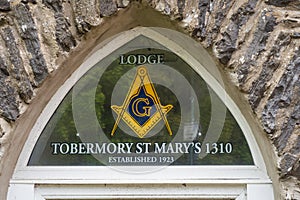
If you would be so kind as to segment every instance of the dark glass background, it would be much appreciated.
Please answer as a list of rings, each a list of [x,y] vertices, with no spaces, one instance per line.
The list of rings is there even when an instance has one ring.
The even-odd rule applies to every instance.
[[[51,142],[68,142],[79,143],[83,141],[78,136],[73,117],[72,108],[72,89],[71,89],[53,115],[40,136],[29,161],[28,165],[41,166],[78,166],[82,165],[87,166],[100,166],[104,164],[91,155],[52,155],[52,151]],[[90,106],[95,106],[99,124],[108,138],[113,142],[131,142],[135,143],[142,142],[147,142],[151,143],[158,142],[163,142],[170,143],[175,135],[170,136],[165,127],[153,137],[145,138],[134,137],[124,133],[119,127],[112,137],[110,133],[115,122],[111,108],[111,102],[112,92],[119,79],[127,72],[138,66],[132,65],[120,65],[118,58],[111,63],[102,76],[99,82],[95,96],[95,104]],[[217,143],[230,143],[233,148],[231,154],[222,153],[208,154],[203,158],[192,152],[183,155],[171,164],[174,165],[253,165],[253,160],[247,143],[241,129],[228,109],[227,108],[226,117],[221,135]],[[130,52],[126,55],[135,54],[164,54],[164,64],[180,72],[192,86],[197,96],[200,110],[200,116],[198,128],[201,134],[194,139],[194,142],[203,142],[212,118],[211,101],[207,84],[190,66],[174,53],[164,50],[149,48]],[[153,84],[159,97],[162,105],[170,104],[174,106],[172,110],[167,114],[167,119],[174,134],[182,134],[178,132],[181,119],[181,111],[179,102],[174,93],[164,86]],[[171,84],[175,84],[178,89],[183,91],[186,89],[181,85],[176,85],[176,79],[168,76],[160,77],[162,74],[156,74],[160,78],[167,80]],[[132,82],[134,77],[130,77],[127,81]],[[124,90],[128,91],[129,87],[124,86]],[[91,92],[87,89],[86,93]],[[90,70],[87,75],[93,71]]]

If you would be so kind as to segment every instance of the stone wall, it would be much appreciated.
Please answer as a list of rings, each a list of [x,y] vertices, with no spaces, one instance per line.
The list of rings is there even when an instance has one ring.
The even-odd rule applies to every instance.
[[[197,1],[179,0],[152,0],[151,4],[154,8],[176,20],[189,31],[191,36],[195,38],[205,47],[212,50],[214,55],[222,65],[224,70],[248,101],[255,116],[259,119],[264,130],[274,145],[278,158],[278,168],[285,193],[282,197],[288,199],[300,199],[300,191],[299,187],[300,173],[300,55],[300,0],[290,0],[286,1],[274,0],[261,1],[257,0],[201,0]]]
[[[167,16],[185,29],[188,34],[207,48],[220,63],[225,73],[230,77],[233,87],[238,87],[240,91],[244,95],[265,132],[270,139],[278,156],[278,169],[280,174],[283,191],[282,197],[288,199],[300,199],[299,183],[300,179],[300,94],[300,0],[294,0],[149,0],[141,1],[117,0],[10,0],[1,0],[0,5],[0,149],[0,172],[2,171],[3,157],[7,154],[14,128],[19,118],[34,98],[40,98],[35,95],[46,78],[52,74],[84,40],[86,34],[95,27],[100,27],[110,17],[117,15],[119,11],[132,6],[145,7],[149,6]]]

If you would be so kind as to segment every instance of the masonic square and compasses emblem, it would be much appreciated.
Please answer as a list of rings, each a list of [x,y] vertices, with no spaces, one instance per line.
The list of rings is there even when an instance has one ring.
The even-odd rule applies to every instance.
[[[124,101],[122,106],[112,105],[111,107],[113,111],[117,114],[117,117],[111,133],[113,136],[119,124],[122,119],[140,138],[142,138],[147,135],[156,124],[162,120],[163,120],[167,129],[169,134],[172,135],[172,131],[166,117],[167,113],[174,107],[171,105],[167,105],[165,106],[161,105],[160,100],[152,83],[146,67],[142,66],[138,68],[135,77],[132,83]]]

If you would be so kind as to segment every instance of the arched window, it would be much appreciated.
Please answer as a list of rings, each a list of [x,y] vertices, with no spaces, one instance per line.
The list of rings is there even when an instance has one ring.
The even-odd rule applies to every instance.
[[[226,92],[220,75],[214,63],[204,49],[187,36],[171,30],[160,28],[144,28],[140,27],[115,36],[100,44],[96,49],[60,88],[45,108],[32,130],[23,150],[12,178],[9,193],[9,199],[23,198],[27,194],[29,199],[112,199],[116,198],[139,199],[147,198],[160,199],[191,199],[273,199],[272,184],[268,176],[264,161],[249,125],[234,102]]]

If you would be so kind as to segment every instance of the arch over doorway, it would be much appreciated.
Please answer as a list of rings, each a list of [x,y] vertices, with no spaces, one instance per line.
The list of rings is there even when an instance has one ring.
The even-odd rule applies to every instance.
[[[165,184],[169,184],[171,190],[175,190],[181,184],[189,184],[188,188],[185,192],[178,194],[181,199],[189,191],[199,187],[203,188],[204,193],[191,193],[200,198],[214,198],[255,199],[264,197],[264,199],[273,199],[273,194],[272,183],[268,175],[264,160],[251,128],[239,108],[227,93],[224,88],[222,78],[210,57],[202,48],[185,35],[167,29],[157,28],[147,28],[139,27],[129,31],[119,34],[100,44],[97,48],[60,88],[45,108],[32,130],[22,152],[13,176],[11,180],[11,184],[9,194],[9,198],[13,199],[19,195],[23,198],[25,193],[29,198],[44,199],[60,199],[75,198],[74,196],[64,196],[63,193],[69,190],[73,191],[77,188],[80,192],[76,198],[88,198],[100,195],[98,198],[106,198],[99,193],[90,194],[86,189],[85,185],[92,185],[96,188],[100,188],[104,184],[111,184],[113,188],[120,183],[125,184],[132,184],[132,190],[127,194],[134,194],[136,184],[141,185],[147,188],[162,188],[158,185]],[[241,128],[248,143],[255,164],[251,166],[200,166],[184,167],[170,166],[158,171],[137,176],[133,179],[131,175],[121,173],[110,168],[101,167],[73,166],[75,167],[28,166],[28,161],[36,143],[42,131],[49,121],[51,116],[69,91],[81,77],[100,61],[133,40],[141,36],[146,37],[162,45],[181,58],[200,76],[219,97],[235,118]],[[224,191],[219,194],[207,194],[215,188],[219,188]],[[154,194],[145,192],[140,194],[145,196]],[[166,194],[162,189],[157,191],[162,195]],[[65,185],[61,191],[57,185]],[[122,187],[118,187],[120,195],[122,194]],[[159,198],[159,194],[154,198]],[[102,173],[98,173],[100,169]]]

